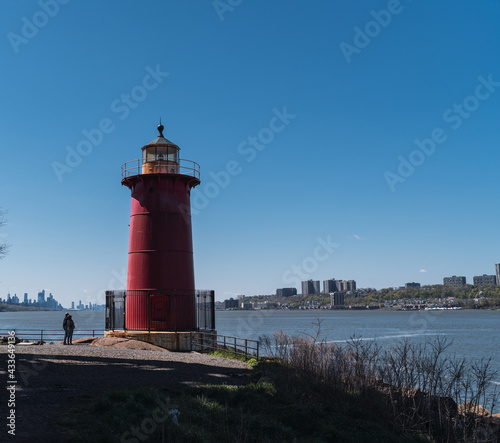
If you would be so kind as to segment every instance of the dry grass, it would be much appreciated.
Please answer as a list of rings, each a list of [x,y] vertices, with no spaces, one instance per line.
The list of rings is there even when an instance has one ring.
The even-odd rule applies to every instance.
[[[281,331],[270,336],[260,337],[265,351],[269,355],[297,370],[302,379],[321,382],[338,394],[358,396],[365,409],[372,410],[380,408],[381,396],[387,413],[401,429],[424,431],[427,435],[440,441],[478,441],[493,442],[500,441],[500,420],[490,415],[497,405],[498,394],[491,383],[496,373],[491,366],[491,359],[472,361],[450,355],[446,352],[452,343],[440,338],[421,344],[416,344],[404,339],[386,350],[374,341],[363,341],[359,339],[352,339],[343,345],[327,343],[318,339],[320,335],[320,325],[318,325],[318,334],[309,338],[288,335]]]

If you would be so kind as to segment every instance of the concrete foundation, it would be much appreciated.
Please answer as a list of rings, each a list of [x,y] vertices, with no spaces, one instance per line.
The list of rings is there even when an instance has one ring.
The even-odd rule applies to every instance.
[[[131,331],[116,330],[112,331],[104,331],[104,337],[114,337],[125,338],[133,340],[143,341],[166,349],[170,351],[200,351],[200,344],[204,339],[205,344],[209,345],[210,337],[207,341],[207,336],[203,333],[194,331],[190,332],[178,332],[156,331],[146,332],[148,331]],[[216,331],[211,331],[210,334],[216,334]]]

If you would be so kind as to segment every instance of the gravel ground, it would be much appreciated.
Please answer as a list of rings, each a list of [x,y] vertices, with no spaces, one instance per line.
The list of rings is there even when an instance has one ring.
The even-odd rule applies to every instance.
[[[72,346],[65,346],[61,344],[47,344],[40,346],[16,345],[16,378],[17,382],[15,411],[16,419],[16,437],[9,438],[5,424],[0,430],[0,441],[62,442],[71,440],[70,436],[63,434],[57,423],[85,398],[91,398],[113,389],[132,389],[140,387],[153,387],[158,388],[179,387],[190,384],[245,384],[244,374],[250,372],[250,367],[240,361],[208,356],[193,352],[176,352],[100,347],[79,343]],[[7,387],[7,346],[0,346],[0,375]],[[8,398],[4,394],[0,406],[0,415],[4,424],[9,415]]]

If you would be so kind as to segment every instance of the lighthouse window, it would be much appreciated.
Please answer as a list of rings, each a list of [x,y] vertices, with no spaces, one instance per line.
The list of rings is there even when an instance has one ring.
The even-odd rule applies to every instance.
[[[149,147],[143,150],[143,160],[146,162],[151,162],[156,160],[156,156],[155,149],[154,147]]]
[[[149,193],[154,193],[154,188],[149,188]]]
[[[167,152],[168,160],[172,162],[178,163],[178,149],[177,149],[173,147],[169,147]]]

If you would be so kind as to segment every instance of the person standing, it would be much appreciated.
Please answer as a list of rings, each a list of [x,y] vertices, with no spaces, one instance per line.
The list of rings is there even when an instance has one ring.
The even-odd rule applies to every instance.
[[[73,331],[75,328],[75,324],[73,320],[71,315],[69,315],[66,326],[66,334],[68,338],[68,345],[72,345],[72,339]]]
[[[67,311],[65,314],[65,316],[63,322],[63,329],[65,332],[64,340],[63,344],[66,345],[67,343],[68,336],[67,329],[68,317],[69,319],[70,315]]]
[[[65,331],[65,335],[63,344],[66,345],[72,345],[72,339],[73,331],[75,327],[75,324],[72,318],[72,316],[67,313],[63,322],[63,327]]]

